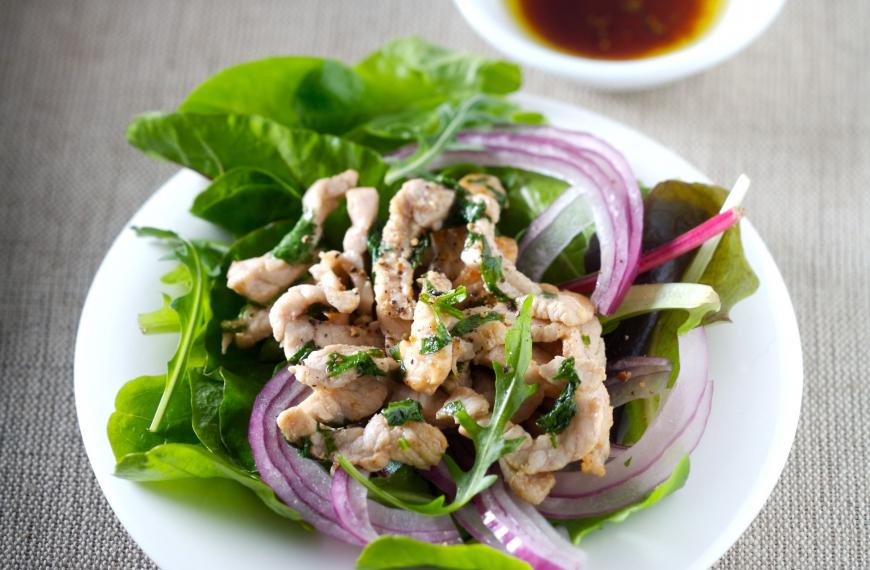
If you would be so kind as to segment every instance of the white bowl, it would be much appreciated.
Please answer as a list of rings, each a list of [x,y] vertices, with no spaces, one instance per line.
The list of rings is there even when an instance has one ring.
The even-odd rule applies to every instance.
[[[558,51],[543,44],[530,36],[511,13],[505,0],[453,0],[464,18],[480,36],[509,57],[522,63],[577,80],[592,87],[609,90],[636,90],[664,84],[698,73],[730,58],[754,41],[770,24],[781,10],[786,0],[725,0],[716,22],[694,42],[669,53],[641,59],[616,61],[587,58]]]

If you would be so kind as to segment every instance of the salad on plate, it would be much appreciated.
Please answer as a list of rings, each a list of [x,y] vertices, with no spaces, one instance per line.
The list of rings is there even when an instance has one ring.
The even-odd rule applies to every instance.
[[[743,253],[738,225],[748,178],[741,176],[730,193],[718,187],[672,179],[648,187],[636,179],[627,158],[595,134],[557,128],[505,97],[520,88],[521,74],[515,65],[442,48],[413,37],[394,40],[353,66],[316,57],[276,57],[228,68],[199,85],[173,113],[148,113],[133,120],[126,134],[131,144],[150,155],[179,163],[211,180],[190,206],[192,213],[226,230],[226,241],[203,240],[152,227],[133,228],[140,236],[160,241],[178,265],[161,279],[164,291],[160,308],[138,315],[143,334],[178,334],[178,345],[162,375],[136,377],[121,389],[107,427],[118,476],[137,481],[226,478],[249,488],[270,509],[301,526],[362,548],[357,564],[364,569],[405,567],[574,569],[585,567],[581,541],[586,534],[655,504],[680,488],[689,476],[691,452],[702,436],[715,392],[707,373],[706,326],[727,320],[730,307],[756,290],[758,282]]]

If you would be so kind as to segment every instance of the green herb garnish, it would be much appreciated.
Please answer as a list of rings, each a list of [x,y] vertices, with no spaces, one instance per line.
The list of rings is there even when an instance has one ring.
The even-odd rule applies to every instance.
[[[482,245],[482,257],[480,269],[481,276],[488,291],[497,297],[497,299],[507,302],[513,302],[513,299],[508,296],[499,288],[498,283],[503,280],[502,258],[493,255],[489,244],[485,237],[481,234],[473,231],[469,231],[466,240],[465,248],[467,248],[479,241]]]
[[[306,212],[298,221],[291,231],[287,233],[271,251],[273,256],[290,264],[297,264],[309,261],[312,253],[317,244],[317,226],[314,221],[312,213]]]
[[[485,323],[504,320],[504,316],[495,311],[490,311],[483,313],[474,313],[462,319],[451,328],[450,332],[453,336],[460,337],[469,334]]]
[[[400,426],[410,421],[417,421],[421,422],[425,421],[422,413],[422,409],[419,402],[410,398],[398,401],[390,402],[381,412],[386,419],[388,424],[392,427]]]
[[[345,355],[336,352],[328,354],[326,368],[328,377],[334,377],[343,373],[351,369],[355,369],[360,375],[367,376],[386,376],[386,372],[378,367],[371,357],[382,358],[386,355],[380,349],[371,349],[367,351],[362,351],[349,355]]]
[[[293,355],[288,359],[287,364],[290,365],[297,365],[310,355],[314,351],[316,350],[316,346],[313,341],[308,341],[293,353]]]
[[[536,421],[537,425],[546,432],[551,434],[558,433],[567,428],[576,413],[575,391],[580,382],[575,369],[575,360],[572,356],[562,362],[554,380],[567,380],[566,385],[555,401],[552,409]]]

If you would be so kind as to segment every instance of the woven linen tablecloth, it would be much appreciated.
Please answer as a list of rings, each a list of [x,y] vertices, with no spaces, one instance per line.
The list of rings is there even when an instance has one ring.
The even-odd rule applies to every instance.
[[[126,145],[122,134],[129,117],[144,110],[173,108],[194,85],[226,65],[275,54],[312,53],[354,60],[394,36],[414,33],[451,47],[493,53],[470,31],[450,2],[413,0],[289,1],[1,0],[0,5],[0,439],[0,568],[149,568],[154,566],[120,526],[101,494],[85,456],[76,421],[73,394],[73,344],[81,307],[96,267],[127,219],[177,167],[144,157]],[[676,150],[715,180],[727,182],[746,171],[755,181],[746,206],[789,284],[802,334],[806,371],[803,411],[795,445],[782,478],[759,518],[716,566],[722,568],[870,568],[870,392],[867,379],[870,345],[870,127],[870,3],[865,0],[792,0],[765,36],[732,61],[699,76],[658,90],[628,94],[603,94],[529,69],[525,90],[589,107],[633,126]]]

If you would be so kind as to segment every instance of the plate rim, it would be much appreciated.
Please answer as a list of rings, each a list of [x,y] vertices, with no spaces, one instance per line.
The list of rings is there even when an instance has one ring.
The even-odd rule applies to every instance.
[[[719,533],[719,537],[691,564],[690,568],[707,568],[717,561],[742,535],[767,503],[783,472],[794,444],[802,404],[804,384],[803,351],[796,314],[788,289],[777,264],[761,236],[749,220],[744,219],[740,230],[756,237],[759,247],[757,253],[765,259],[772,281],[766,283],[778,296],[778,313],[787,320],[777,330],[786,332],[783,343],[797,359],[790,363],[795,388],[779,402],[783,414],[774,429],[767,455],[759,475],[729,524]],[[150,559],[157,561],[157,557],[143,546],[141,541],[133,535],[115,505],[116,497],[106,491],[105,481],[114,474],[97,472],[96,456],[101,442],[87,439],[82,421],[84,384],[81,357],[84,342],[82,332],[97,301],[93,294],[95,286],[103,274],[109,271],[107,261],[122,244],[136,215],[156,199],[162,189],[193,173],[187,169],[180,169],[152,192],[148,197],[132,214],[104,254],[89,286],[78,322],[74,352],[74,393],[78,427],[91,469],[100,487],[101,492],[127,533]],[[616,128],[631,134],[645,145],[653,145],[665,151],[709,181],[702,172],[669,147],[631,126],[581,106],[535,94],[519,93],[514,98],[530,107],[560,109],[564,113],[582,113],[593,117],[609,128]]]

